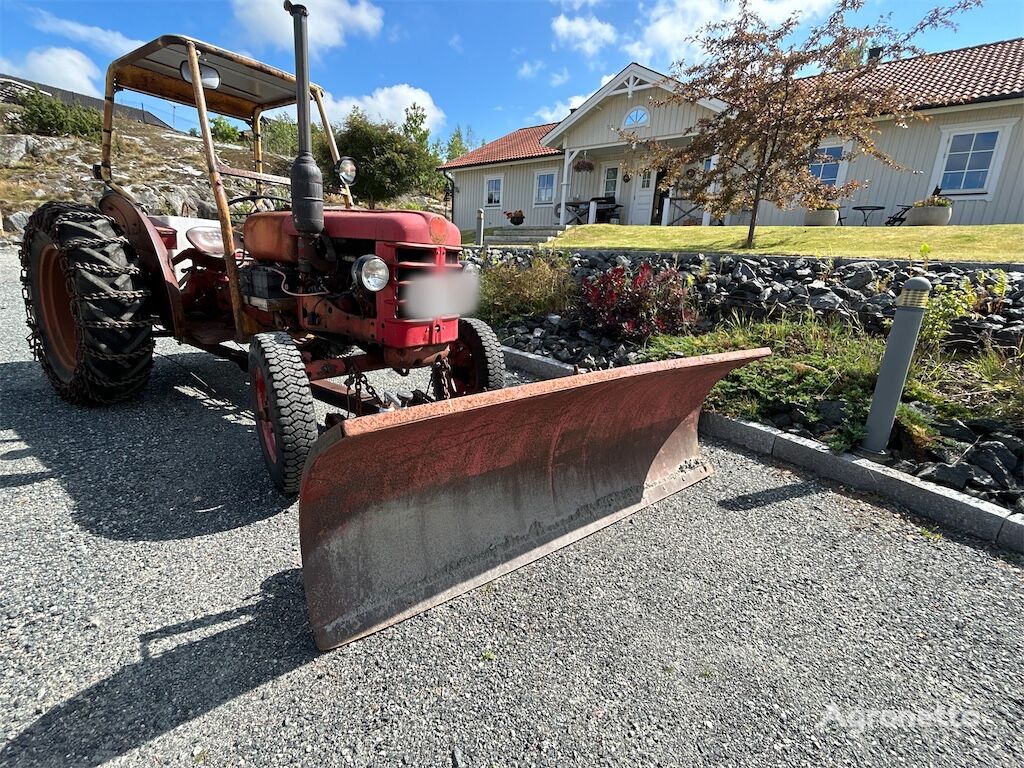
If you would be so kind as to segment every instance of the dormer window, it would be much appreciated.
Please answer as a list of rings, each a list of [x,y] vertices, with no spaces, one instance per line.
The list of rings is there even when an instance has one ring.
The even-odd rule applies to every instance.
[[[642,107],[636,107],[628,112],[623,122],[623,128],[627,130],[649,125],[649,114],[646,108]]]

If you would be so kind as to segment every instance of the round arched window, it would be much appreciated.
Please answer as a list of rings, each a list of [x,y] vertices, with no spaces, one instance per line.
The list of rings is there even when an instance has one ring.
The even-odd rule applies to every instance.
[[[623,128],[627,129],[639,127],[648,125],[649,121],[649,114],[646,108],[640,107],[636,107],[628,112],[623,122]]]

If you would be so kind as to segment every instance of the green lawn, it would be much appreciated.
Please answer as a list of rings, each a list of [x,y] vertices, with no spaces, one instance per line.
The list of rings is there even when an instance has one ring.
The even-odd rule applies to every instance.
[[[921,258],[919,254],[922,243],[930,246],[929,259],[948,261],[980,261],[1024,264],[1024,224],[929,227],[863,227],[859,226],[825,227],[771,226],[758,227],[754,249],[742,249],[747,230],[745,226],[710,227],[672,227],[596,224],[572,227],[549,244],[553,249],[643,249],[690,252],[710,251],[743,254],[764,254],[881,259],[888,258]]]

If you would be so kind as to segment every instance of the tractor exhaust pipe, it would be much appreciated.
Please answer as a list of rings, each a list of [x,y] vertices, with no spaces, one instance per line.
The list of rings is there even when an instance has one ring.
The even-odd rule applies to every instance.
[[[313,158],[310,119],[310,83],[308,57],[307,8],[303,5],[295,4],[285,0],[284,9],[293,17],[294,33],[298,153],[290,170],[292,212],[293,223],[299,235],[318,236],[324,227],[323,181],[321,172]]]

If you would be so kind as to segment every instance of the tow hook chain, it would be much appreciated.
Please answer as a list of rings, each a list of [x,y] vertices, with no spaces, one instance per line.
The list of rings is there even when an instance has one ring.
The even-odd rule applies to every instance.
[[[362,392],[365,388],[366,393],[383,408],[387,406],[387,403],[376,390],[369,381],[365,373],[354,371],[349,373],[345,381],[345,386],[349,388],[350,392],[354,392],[357,403],[361,403],[362,399]],[[352,395],[348,395],[348,409],[350,412],[358,415],[362,405],[357,405],[355,409],[352,408]]]
[[[447,358],[442,358],[434,363],[432,371],[432,375],[435,379],[436,385],[434,390],[440,392],[441,396],[440,400],[447,400],[452,398],[450,384],[451,364]]]

